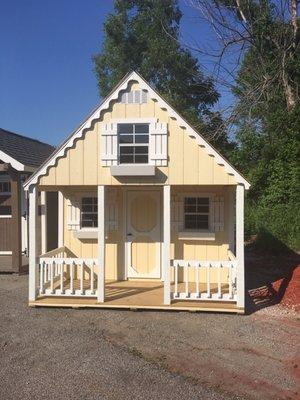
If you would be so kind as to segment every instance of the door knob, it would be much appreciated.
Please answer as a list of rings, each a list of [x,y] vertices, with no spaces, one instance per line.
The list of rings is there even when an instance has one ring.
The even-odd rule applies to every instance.
[[[127,236],[132,236],[132,233],[127,233]]]

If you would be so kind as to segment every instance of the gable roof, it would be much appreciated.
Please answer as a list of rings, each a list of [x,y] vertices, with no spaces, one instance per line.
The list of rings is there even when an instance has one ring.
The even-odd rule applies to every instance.
[[[54,150],[55,148],[50,145],[28,137],[8,131],[4,129],[0,128],[0,159],[5,162],[10,162],[15,169],[19,170],[34,169],[41,165]]]
[[[55,165],[57,160],[65,155],[66,151],[73,146],[75,141],[83,135],[86,130],[90,129],[94,120],[100,118],[101,112],[109,108],[111,101],[117,100],[121,91],[125,91],[127,89],[130,82],[138,82],[142,90],[148,91],[150,98],[155,100],[161,108],[167,110],[171,118],[177,121],[180,127],[182,127],[190,137],[196,139],[197,144],[205,150],[210,155],[215,158],[217,164],[224,166],[226,172],[230,175],[234,176],[237,182],[244,185],[246,189],[249,189],[250,184],[217,150],[176,111],[173,108],[169,103],[162,98],[158,92],[151,87],[144,79],[141,75],[134,71],[127,74],[119,83],[102,101],[99,106],[94,109],[86,119],[53,153],[29,178],[24,185],[25,190],[28,190],[29,186],[32,185],[37,184],[39,178],[47,174],[47,171],[50,167]]]

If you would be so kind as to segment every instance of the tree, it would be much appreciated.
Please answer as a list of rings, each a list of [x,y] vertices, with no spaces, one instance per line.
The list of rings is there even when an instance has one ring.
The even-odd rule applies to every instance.
[[[300,63],[298,0],[191,0],[190,4],[197,9],[204,20],[209,23],[216,35],[217,46],[209,52],[205,49],[197,49],[215,60],[216,69],[224,77],[223,82],[229,86],[236,96],[236,101],[233,105],[227,123],[234,123],[238,147],[231,155],[232,162],[245,173],[252,185],[247,197],[246,208],[246,233],[258,235],[258,244],[270,247],[274,250],[278,247],[278,241],[293,248],[300,249],[300,219],[299,215],[300,199],[300,113],[299,103]],[[273,239],[277,240],[276,247]]]
[[[201,70],[197,59],[187,50],[182,47],[179,42],[179,28],[182,15],[177,0],[116,0],[114,6],[114,14],[109,15],[104,25],[105,39],[101,53],[94,57],[95,68],[99,90],[101,96],[106,96],[126,73],[132,70],[136,70],[159,91],[165,99],[189,120],[202,133],[214,141],[217,146],[225,148],[229,147],[225,131],[220,131],[217,137],[215,127],[221,123],[221,116],[209,110],[218,99],[219,96],[215,89],[211,78],[205,77]]]

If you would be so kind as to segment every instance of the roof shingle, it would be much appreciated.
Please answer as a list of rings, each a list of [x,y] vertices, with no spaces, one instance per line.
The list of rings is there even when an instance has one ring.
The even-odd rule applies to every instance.
[[[0,150],[21,163],[27,166],[36,167],[40,166],[45,160],[56,148],[50,145],[28,137],[8,131],[4,129],[0,128]]]

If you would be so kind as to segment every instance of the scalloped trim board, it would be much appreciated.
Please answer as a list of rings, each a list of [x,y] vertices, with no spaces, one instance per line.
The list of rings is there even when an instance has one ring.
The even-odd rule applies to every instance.
[[[245,189],[249,189],[250,183],[226,160],[195,130],[164,100],[137,72],[133,71],[124,77],[116,87],[91,114],[50,157],[41,167],[36,170],[24,184],[24,189],[28,190],[30,186],[35,185],[38,183],[39,178],[46,175],[49,168],[55,165],[57,160],[65,156],[67,149],[71,148],[76,140],[82,137],[85,131],[91,128],[93,121],[100,118],[101,112],[109,108],[111,101],[118,99],[120,91],[123,91],[127,89],[130,82],[134,81],[138,82],[142,90],[147,90],[151,99],[156,101],[162,109],[167,110],[171,118],[177,121],[180,127],[185,129],[187,134],[191,137],[194,138],[199,146],[205,149],[209,156],[213,156],[218,164],[224,166],[226,172],[230,175],[234,176],[238,184],[244,185]]]

